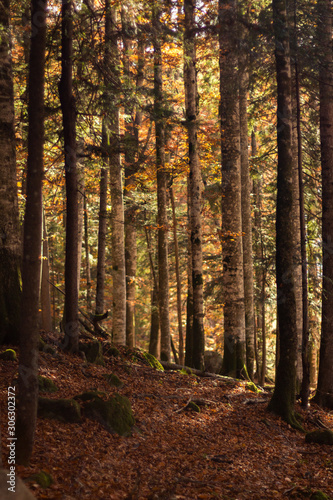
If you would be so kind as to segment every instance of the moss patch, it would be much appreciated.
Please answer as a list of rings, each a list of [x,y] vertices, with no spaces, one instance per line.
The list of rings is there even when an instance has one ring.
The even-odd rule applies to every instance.
[[[1,353],[0,354],[0,359],[8,361],[15,361],[17,360],[17,356],[15,351],[11,349],[7,349],[7,350]]]
[[[99,391],[92,389],[74,397],[74,400],[79,400],[83,402],[91,401],[96,399],[100,399],[107,396],[105,392]]]
[[[76,400],[70,399],[51,399],[39,397],[38,402],[38,417],[45,418],[54,419],[65,422],[75,423],[81,421],[81,410],[80,406]]]
[[[39,391],[45,393],[52,393],[57,391],[58,389],[57,387],[51,379],[38,375],[38,379]]]
[[[256,393],[258,393],[263,392],[252,382],[248,382],[246,385],[246,389],[250,391]]]
[[[111,387],[121,388],[125,385],[124,384],[119,378],[116,374],[110,373],[112,374],[103,374],[103,376],[107,381]]]
[[[147,352],[142,352],[142,355],[144,359],[148,362],[149,366],[150,366],[155,369],[160,371],[164,371],[164,369],[160,362],[156,359],[156,357],[151,354]]]
[[[87,402],[84,406],[84,413],[90,418],[99,422],[107,430],[111,433],[116,433],[122,436],[127,436],[131,435],[135,420],[132,412],[131,405],[128,399],[118,394],[115,395],[115,396],[106,401],[97,396],[91,401]]]
[[[96,341],[85,343],[80,343],[80,348],[84,353],[88,362],[98,365],[104,366],[105,365],[104,361],[103,356],[102,346],[100,342]]]
[[[33,481],[40,485],[43,488],[48,488],[54,481],[51,475],[46,472],[42,470],[41,471],[31,476],[26,480],[29,481]]]

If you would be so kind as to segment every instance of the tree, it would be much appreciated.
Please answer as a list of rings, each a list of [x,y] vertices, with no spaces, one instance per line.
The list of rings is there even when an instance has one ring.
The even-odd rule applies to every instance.
[[[196,0],[184,0],[185,23],[184,44],[184,82],[185,88],[186,122],[188,142],[188,152],[190,172],[189,174],[190,200],[190,215],[192,278],[193,308],[192,339],[192,367],[199,369],[204,369],[204,355],[205,345],[203,319],[203,282],[202,259],[202,226],[201,222],[202,200],[202,185],[201,172],[198,152],[197,129],[198,102],[196,68],[195,16]]]
[[[292,109],[291,86],[291,74],[288,25],[285,0],[273,0],[273,16],[275,40],[275,48],[277,91],[277,121],[278,165],[276,223],[276,265],[277,297],[277,309],[279,329],[279,360],[276,372],[276,380],[273,396],[267,408],[279,415],[294,427],[300,427],[295,415],[294,409],[296,394],[296,365],[297,343],[296,305],[294,282],[295,229],[293,220],[290,216],[293,209],[293,179],[294,163],[292,147]]]
[[[9,25],[10,1],[6,0],[0,3],[0,28],[1,32],[0,45],[0,84],[1,104],[0,127],[0,148],[2,156],[2,162],[0,172],[0,344],[5,340],[12,342],[18,342],[19,334],[20,302],[21,298],[20,277],[21,246],[19,220],[16,173],[16,159],[14,125],[14,102],[10,32]]]
[[[321,148],[322,182],[322,234],[323,256],[322,307],[322,322],[318,384],[315,400],[320,406],[333,409],[333,294],[333,172],[333,81],[332,24],[332,0],[318,0],[318,18],[319,46],[321,50],[319,83],[320,87],[320,126]]]
[[[245,347],[245,321],[243,265],[242,229],[241,206],[241,178],[240,145],[239,92],[234,82],[238,82],[238,53],[237,49],[238,35],[238,29],[235,0],[220,0],[219,4],[220,82],[220,109],[221,131],[222,167],[222,237],[223,271],[222,282],[224,298],[224,350],[223,373],[238,377],[246,376]]]
[[[168,229],[167,206],[167,176],[165,166],[165,125],[162,72],[162,51],[161,28],[161,4],[159,2],[153,6],[152,13],[153,38],[154,56],[154,110],[155,132],[156,161],[157,179],[157,197],[158,213],[157,217],[158,233],[158,258],[159,280],[159,312],[161,339],[161,360],[165,361],[169,361],[171,344],[170,337],[169,300],[168,246]]]
[[[78,284],[77,280],[78,266],[78,199],[77,166],[76,123],[76,115],[75,102],[73,93],[73,0],[62,0],[62,47],[61,58],[62,70],[59,85],[59,94],[63,118],[65,165],[66,193],[66,245],[65,268],[65,297],[64,318],[65,348],[74,352],[78,351],[79,345],[78,310]]]
[[[16,450],[16,463],[28,465],[32,453],[37,416],[38,390],[38,346],[39,338],[38,325],[42,232],[42,194],[44,131],[44,76],[46,33],[46,3],[36,0],[32,0],[31,9],[31,43],[29,65],[29,92],[28,115],[29,124],[28,137],[27,183],[26,204],[24,224],[22,276],[22,297],[20,339],[20,353],[18,386],[19,396],[16,431],[18,438]]]
[[[115,7],[111,5],[110,1],[106,0],[106,24],[105,28],[106,50],[105,55],[107,70],[107,76],[106,89],[107,95],[106,106],[108,104],[106,125],[107,129],[110,172],[110,184],[112,211],[111,216],[112,246],[112,267],[113,289],[113,341],[120,344],[126,344],[126,280],[125,257],[124,220],[124,212],[122,178],[120,151],[119,108],[119,103],[118,99],[120,87],[118,41],[116,24],[117,20]]]

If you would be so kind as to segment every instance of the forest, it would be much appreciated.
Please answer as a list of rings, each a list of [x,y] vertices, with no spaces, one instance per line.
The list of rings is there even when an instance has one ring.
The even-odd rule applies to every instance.
[[[193,458],[193,475],[185,485],[179,478],[170,491],[160,482],[155,491],[139,464],[136,478],[124,476],[109,489],[91,489],[82,477],[75,490],[67,490],[59,478],[50,490],[32,483],[36,498],[249,498],[329,498],[333,470],[328,447],[333,444],[333,27],[331,0],[127,0],[0,0],[0,311],[1,445],[0,465],[26,480],[43,466],[43,443],[49,435],[53,471],[61,468],[54,459],[62,453],[57,443],[71,433],[83,444],[94,428],[90,418],[106,432],[105,443],[121,435],[140,440],[127,451],[135,465],[135,450],[148,425],[160,427],[163,443],[169,441],[165,415],[174,423],[177,416],[191,443],[191,422],[202,430],[219,415],[225,415],[228,432],[235,433],[223,450],[208,451],[204,460],[229,466],[240,474],[229,443],[241,441],[240,421],[248,416],[254,427],[265,424],[272,434],[289,433],[286,440],[298,439],[297,451],[306,431],[320,432],[315,450],[300,453],[316,453],[314,483],[301,484],[296,472],[291,485],[269,486],[269,493],[254,486],[222,490],[220,475],[209,481],[211,465],[199,470]],[[165,466],[165,478],[178,475],[168,462],[170,450],[157,460]],[[47,390],[47,384],[55,383],[62,396]],[[123,441],[113,441],[119,461]],[[154,405],[165,407],[165,414],[154,413]],[[224,435],[217,420],[213,434]],[[58,418],[51,431],[47,418]]]

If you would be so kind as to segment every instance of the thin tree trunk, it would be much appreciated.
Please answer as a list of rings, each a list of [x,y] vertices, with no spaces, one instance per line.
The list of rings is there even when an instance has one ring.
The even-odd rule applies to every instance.
[[[332,42],[332,0],[318,0],[319,17],[318,21],[319,45],[322,56],[320,63],[320,126],[321,148],[322,180],[322,222],[323,268],[322,297],[322,323],[319,368],[317,391],[315,397],[315,402],[321,406],[333,410],[333,285],[333,176],[333,65]]]
[[[156,358],[160,358],[160,335],[159,315],[158,292],[158,279],[156,275],[155,266],[154,262],[155,262],[151,246],[151,236],[150,232],[145,225],[145,232],[148,252],[150,265],[151,275],[152,280],[151,303],[151,325],[149,343],[149,353],[153,354]]]
[[[108,137],[105,122],[104,120],[102,127],[102,136],[103,164],[100,173],[100,194],[99,217],[98,244],[97,263],[96,294],[95,315],[102,315],[105,311],[104,299],[105,287],[105,268],[106,264],[105,260],[106,252],[106,243],[108,215],[107,212],[108,182]]]
[[[112,256],[113,300],[113,342],[124,345],[126,342],[126,280],[125,257],[124,212],[122,177],[120,149],[119,110],[118,95],[120,86],[119,69],[119,58],[117,28],[117,17],[115,7],[112,7],[110,1],[106,0],[106,25],[105,30],[106,46],[105,59],[107,70],[107,82],[113,90],[113,101],[109,102],[112,108],[108,113],[107,127],[109,151],[111,203],[112,207],[111,214]]]
[[[10,31],[9,26],[10,0],[5,0],[0,3],[0,27],[1,31],[0,44],[0,91],[1,99],[0,132],[1,165],[0,172],[0,344],[5,340],[11,343],[18,343],[19,337],[20,306],[21,302],[20,277],[21,249],[21,234],[19,224],[19,218],[16,171],[15,135],[14,130],[14,102]]]
[[[31,27],[32,31],[29,67],[29,94],[28,117],[29,122],[28,141],[27,182],[27,193],[24,226],[23,260],[22,269],[22,301],[21,316],[19,373],[18,384],[19,394],[16,433],[18,439],[16,443],[16,463],[23,465],[28,465],[32,454],[37,418],[38,388],[38,344],[39,340],[38,319],[42,233],[42,193],[44,130],[44,78],[46,31],[46,4],[38,0],[32,0],[32,20]],[[34,24],[38,18],[38,27]]]
[[[278,313],[280,348],[279,363],[277,367],[275,388],[268,409],[279,415],[295,427],[300,427],[294,412],[296,384],[296,364],[297,344],[296,305],[294,285],[294,262],[295,248],[294,225],[290,215],[293,209],[293,188],[292,184],[294,164],[292,146],[292,111],[291,88],[291,74],[288,27],[286,5],[285,0],[273,0],[273,17],[275,37],[275,50],[278,98],[277,107],[278,174],[277,185],[276,242],[277,309]]]
[[[87,196],[85,192],[84,199],[84,229],[85,251],[85,258],[86,280],[86,296],[87,310],[91,312],[91,303],[92,299],[91,294],[91,280],[90,257],[89,259],[90,251],[89,239],[88,235],[89,233],[88,222],[88,209]]]
[[[162,46],[160,28],[161,4],[160,3],[153,5],[153,35],[154,57],[154,110],[155,132],[156,158],[157,182],[157,199],[158,213],[157,217],[158,233],[158,256],[159,278],[159,311],[161,338],[161,361],[170,361],[170,351],[171,347],[170,332],[169,307],[169,281],[168,258],[168,229],[167,206],[167,183],[165,167],[165,129],[163,103],[162,60]]]
[[[254,293],[252,235],[251,206],[251,184],[249,167],[248,148],[248,129],[247,106],[247,100],[249,80],[248,69],[248,60],[247,55],[243,47],[240,57],[239,79],[240,97],[239,103],[240,109],[240,135],[241,157],[241,184],[242,182],[241,196],[243,247],[244,289],[245,309],[246,345],[246,365],[249,376],[253,381],[254,373]],[[247,35],[247,32],[242,37],[243,41]]]
[[[42,254],[42,269],[41,290],[40,294],[41,314],[41,321],[40,328],[48,332],[52,330],[51,300],[50,291],[50,266],[49,253],[48,236],[47,231],[45,214],[43,212],[43,223]]]
[[[177,223],[175,211],[175,204],[173,190],[172,186],[170,186],[169,190],[172,209],[173,225],[174,238],[175,254],[175,269],[176,273],[177,293],[177,312],[178,320],[179,342],[179,362],[182,366],[184,363],[184,344],[182,322],[182,311],[181,288],[181,280],[179,264],[179,253],[177,233]]]
[[[186,328],[185,351],[185,365],[193,368],[193,291],[192,268],[192,255],[191,236],[190,223],[191,201],[191,197],[190,180],[188,174],[187,181],[187,230],[188,234],[187,247],[187,291],[186,314]]]
[[[73,84],[72,78],[73,66],[73,0],[62,0],[62,71],[59,86],[59,93],[63,117],[65,164],[66,196],[66,246],[65,269],[65,296],[64,329],[65,337],[64,348],[74,352],[78,351],[79,338],[78,317],[78,294],[77,279],[78,257],[78,197],[77,174],[76,129],[76,112],[72,88]]]
[[[238,32],[235,0],[219,0],[220,82],[221,108],[220,112],[221,120],[222,176],[222,242],[223,264],[224,316],[224,350],[223,373],[237,377],[247,377],[246,362],[245,325],[242,230],[241,205],[241,183],[240,138],[239,97],[238,86],[234,83],[238,78],[238,58],[237,54]]]

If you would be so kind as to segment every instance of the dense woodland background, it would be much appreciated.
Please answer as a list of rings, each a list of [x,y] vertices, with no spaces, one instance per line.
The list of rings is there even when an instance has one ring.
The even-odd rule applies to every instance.
[[[332,0],[214,1],[121,2],[92,0],[52,2],[3,0],[0,5],[0,87],[1,91],[0,148],[2,158],[0,185],[0,342],[20,345],[18,432],[18,460],[24,463],[30,460],[37,409],[38,342],[40,330],[58,332],[62,348],[78,353],[80,335],[109,336],[112,342],[146,350],[162,360],[205,370],[205,350],[216,350],[223,356],[222,374],[252,380],[262,385],[275,380],[275,389],[269,407],[294,426],[300,426],[293,409],[298,394],[306,408],[311,389],[317,389],[315,401],[323,407],[333,409],[333,108]]]

